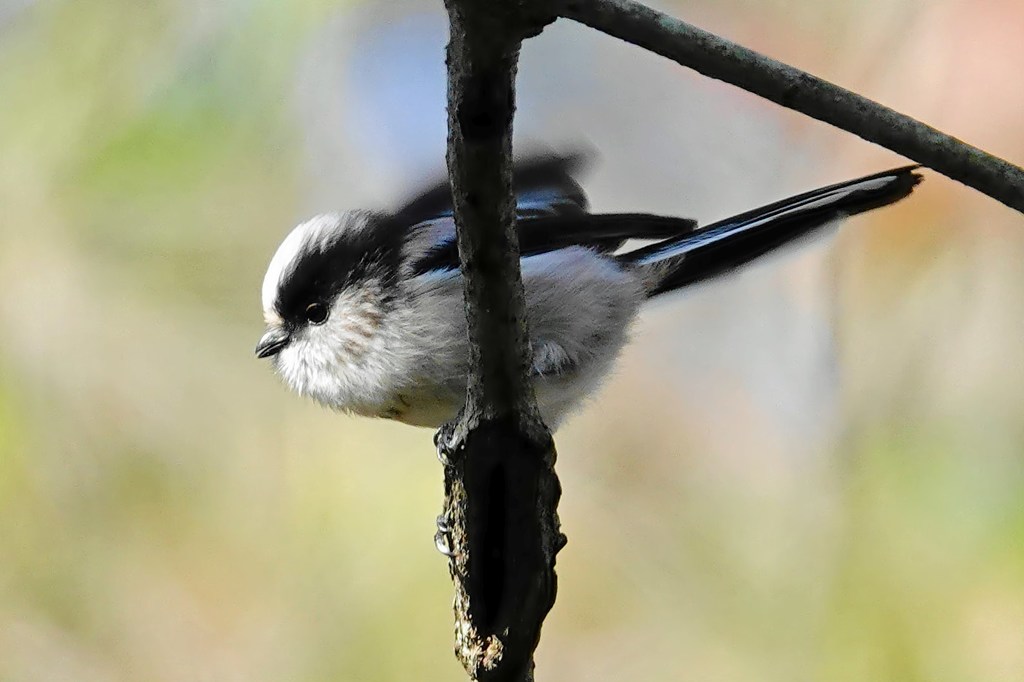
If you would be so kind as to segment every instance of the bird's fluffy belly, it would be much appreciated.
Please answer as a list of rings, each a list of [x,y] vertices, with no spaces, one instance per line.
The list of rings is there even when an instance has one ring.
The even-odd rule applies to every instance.
[[[643,296],[639,279],[606,257],[588,249],[575,247],[523,259],[522,269],[533,355],[532,370],[538,403],[545,421],[554,426],[596,387],[609,370],[625,340]],[[395,388],[396,396],[380,409],[379,415],[407,423],[435,427],[455,417],[464,402],[469,348],[458,273],[431,274],[421,277],[412,293],[417,304],[406,309],[413,314],[395,321],[396,337],[388,346],[408,363],[403,373],[406,385]]]

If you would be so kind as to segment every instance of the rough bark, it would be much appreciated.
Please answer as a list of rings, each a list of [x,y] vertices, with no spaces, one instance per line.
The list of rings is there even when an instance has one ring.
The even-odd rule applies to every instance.
[[[543,620],[555,601],[555,555],[563,543],[556,512],[561,488],[554,471],[555,451],[551,436],[538,413],[529,374],[530,357],[514,215],[511,138],[515,99],[514,83],[521,39],[535,33],[553,18],[527,3],[480,0],[448,0],[451,34],[447,53],[449,128],[448,155],[472,351],[466,406],[456,423],[438,433],[438,447],[445,461],[445,509],[439,524],[439,540],[446,548],[455,589],[456,654],[474,680],[530,680],[533,674],[533,656]]]

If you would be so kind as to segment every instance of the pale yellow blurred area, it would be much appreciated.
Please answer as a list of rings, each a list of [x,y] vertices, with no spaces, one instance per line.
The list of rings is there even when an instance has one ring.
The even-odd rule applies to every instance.
[[[374,158],[373,120],[392,110],[358,74],[392,64],[376,27],[442,15],[441,2],[2,1],[0,5],[0,682],[446,680],[464,677],[451,653],[451,585],[431,538],[443,491],[429,431],[331,414],[289,393],[251,352],[262,328],[258,294],[264,268],[286,229],[309,212],[402,195],[415,172],[398,175],[405,148],[390,146],[390,165]],[[991,200],[927,171],[918,193],[898,206],[847,222],[831,240],[658,305],[642,317],[612,379],[557,436],[567,547],[559,557],[560,592],[538,653],[538,680],[1014,681],[1024,673],[1024,218]],[[596,206],[723,216],[805,189],[903,163],[884,150],[606,39],[558,26],[524,49],[520,119],[533,140],[555,145],[586,139],[603,154],[589,187]],[[870,0],[860,3],[731,0],[661,4],[661,8],[870,96],[1019,164],[1024,161],[1023,6],[1018,0]],[[563,55],[574,72],[540,88],[548,55]],[[395,63],[404,68],[443,59],[440,49]]]

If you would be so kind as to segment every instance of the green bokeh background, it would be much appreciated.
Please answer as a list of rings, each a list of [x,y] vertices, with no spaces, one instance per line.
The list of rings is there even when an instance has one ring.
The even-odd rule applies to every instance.
[[[266,262],[285,230],[305,208],[301,126],[287,103],[300,58],[317,29],[360,2],[8,2],[0,29],[0,681],[216,680],[281,681],[462,679],[453,656],[448,568],[431,543],[442,478],[426,431],[330,414],[287,393],[251,352],[261,327],[257,293]],[[671,304],[652,312],[608,387],[559,434],[563,522],[571,542],[559,559],[560,597],[544,631],[538,662],[541,679],[949,681],[1024,680],[1024,231],[1020,216],[932,174],[914,200],[841,233],[827,262],[841,383],[835,435],[796,458],[735,383],[736,420],[726,422],[663,381],[645,339],[679,334]],[[800,1],[734,2],[671,4],[667,9],[863,91],[1020,163],[1024,156],[1018,66],[1024,54],[1010,27],[1024,25],[1020,3],[959,0],[921,7],[909,0],[849,4]],[[892,156],[790,115],[780,134],[817,144],[836,178],[892,162]],[[782,277],[786,286],[806,287],[799,268]],[[779,116],[769,105],[751,105],[750,115]]]

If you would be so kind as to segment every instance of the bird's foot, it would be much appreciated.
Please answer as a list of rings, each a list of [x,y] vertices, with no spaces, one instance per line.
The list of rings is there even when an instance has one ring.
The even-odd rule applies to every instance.
[[[451,530],[449,519],[446,514],[441,514],[436,518],[437,530],[434,536],[435,547],[443,555],[450,558],[454,555],[451,545],[450,529]]]
[[[456,425],[457,421],[449,421],[444,424],[438,429],[434,435],[434,442],[437,452],[438,460],[447,468],[451,468],[454,464],[455,447],[453,443]]]

